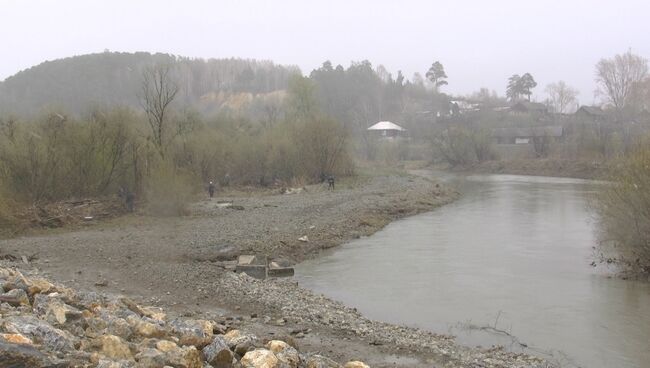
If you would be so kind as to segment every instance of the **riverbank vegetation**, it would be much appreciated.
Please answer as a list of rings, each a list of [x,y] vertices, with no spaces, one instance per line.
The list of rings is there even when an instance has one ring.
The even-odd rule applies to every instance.
[[[509,173],[591,177],[599,175],[612,163],[630,155],[650,128],[648,109],[650,90],[646,59],[628,52],[599,62],[596,66],[602,106],[578,106],[576,90],[562,81],[547,85],[548,99],[539,103],[532,100],[537,83],[531,73],[514,74],[506,80],[508,94],[504,97],[485,88],[466,96],[453,96],[443,91],[452,82],[440,61],[434,61],[429,69],[408,77],[367,61],[353,62],[347,67],[326,62],[305,77],[295,66],[280,66],[271,62],[235,59],[211,60],[191,59],[162,54],[106,52],[47,62],[16,74],[0,83],[0,161],[2,197],[0,213],[13,213],[16,204],[39,204],[79,197],[113,196],[121,188],[134,193],[140,209],[144,204],[154,213],[184,213],[184,205],[211,180],[220,186],[298,186],[323,180],[327,175],[342,176],[353,173],[355,160],[393,165],[412,160],[442,163],[454,168]],[[397,132],[368,131],[370,125],[387,120],[398,122],[404,130]],[[75,82],[77,74],[88,75],[83,85]],[[2,215],[2,222],[9,223],[12,216]]]
[[[615,261],[626,269],[638,274],[650,274],[650,149],[647,143],[632,151],[626,158],[619,160],[612,170],[611,175],[611,184],[602,187],[598,192],[595,204],[595,208],[599,216],[601,249],[603,253],[603,260],[610,262]]]

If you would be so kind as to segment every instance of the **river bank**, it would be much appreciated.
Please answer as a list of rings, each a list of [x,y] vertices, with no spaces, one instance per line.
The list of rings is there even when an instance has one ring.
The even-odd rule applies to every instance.
[[[524,160],[501,160],[489,161],[451,169],[454,172],[484,174],[498,174],[521,175],[538,176],[561,177],[583,179],[603,179],[607,177],[607,164],[596,161],[583,161],[552,159],[526,159]]]
[[[0,244],[3,253],[14,255],[15,259],[2,262],[54,279],[80,290],[100,290],[109,294],[127,295],[140,303],[164,307],[172,314],[195,316],[217,313],[241,321],[243,327],[267,339],[280,334],[294,334],[301,346],[310,351],[325,352],[336,361],[362,360],[373,366],[445,366],[510,367],[543,366],[539,359],[495,349],[468,349],[455,344],[452,337],[437,335],[419,330],[370,321],[354,310],[303,289],[290,279],[260,281],[226,271],[224,262],[246,253],[265,254],[279,262],[292,263],[316,256],[323,250],[375,232],[393,220],[433,209],[456,198],[457,193],[431,180],[410,175],[374,173],[339,183],[333,192],[322,186],[309,186],[293,194],[250,193],[221,195],[217,200],[201,202],[192,207],[192,215],[182,218],[153,218],[129,216],[80,231],[3,240]],[[24,254],[35,254],[36,258],[23,265],[20,260]]]

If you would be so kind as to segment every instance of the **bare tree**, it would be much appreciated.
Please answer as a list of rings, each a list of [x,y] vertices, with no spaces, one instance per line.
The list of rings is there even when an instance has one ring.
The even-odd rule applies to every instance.
[[[146,113],[149,125],[151,129],[153,141],[162,157],[164,157],[167,119],[166,120],[170,105],[175,98],[179,90],[178,86],[171,78],[170,74],[171,68],[167,66],[161,65],[145,69],[143,73],[142,87],[141,104]]]
[[[567,113],[570,106],[572,106],[575,104],[577,95],[580,93],[575,89],[569,86],[563,81],[558,81],[560,82],[550,84],[546,87],[546,91],[549,96],[549,104],[553,107],[555,112],[560,113]]]
[[[629,103],[635,86],[643,80],[648,73],[647,59],[646,59],[629,51],[624,54],[618,55],[611,59],[601,59],[596,66],[596,81],[600,87],[599,91],[605,95],[608,102],[612,104],[617,110],[623,110]]]

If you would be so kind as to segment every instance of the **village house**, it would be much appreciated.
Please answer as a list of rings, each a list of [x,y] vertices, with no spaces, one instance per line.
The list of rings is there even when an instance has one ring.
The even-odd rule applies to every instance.
[[[543,115],[547,114],[548,110],[547,106],[541,103],[525,101],[520,101],[510,107],[510,112],[518,114],[524,114]]]
[[[581,106],[574,115],[578,119],[583,121],[600,122],[605,121],[607,116],[605,112],[599,107],[595,106]]]
[[[399,137],[405,134],[406,130],[402,127],[398,125],[388,121],[382,121],[373,125],[367,129],[370,133],[382,138],[388,138],[390,139]]]
[[[497,128],[492,133],[492,137],[496,142],[498,144],[533,144],[535,139],[544,138],[549,138],[555,142],[561,141],[564,135],[564,131],[562,126],[538,126],[534,127],[512,128]]]

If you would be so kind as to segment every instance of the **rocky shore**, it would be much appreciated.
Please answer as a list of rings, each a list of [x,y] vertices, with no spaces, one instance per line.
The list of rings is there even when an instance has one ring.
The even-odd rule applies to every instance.
[[[299,351],[289,343],[278,339],[261,339],[236,327],[238,320],[231,318],[205,319],[169,318],[161,308],[144,307],[125,297],[114,297],[92,292],[79,292],[38,277],[28,278],[15,269],[0,268],[0,284],[4,293],[0,294],[0,368],[87,367],[110,368],[161,368],[165,367],[186,368],[226,368],[231,367],[254,368],[340,367],[351,368],[363,368],[368,366],[358,361],[351,361],[341,365],[321,355]]]

